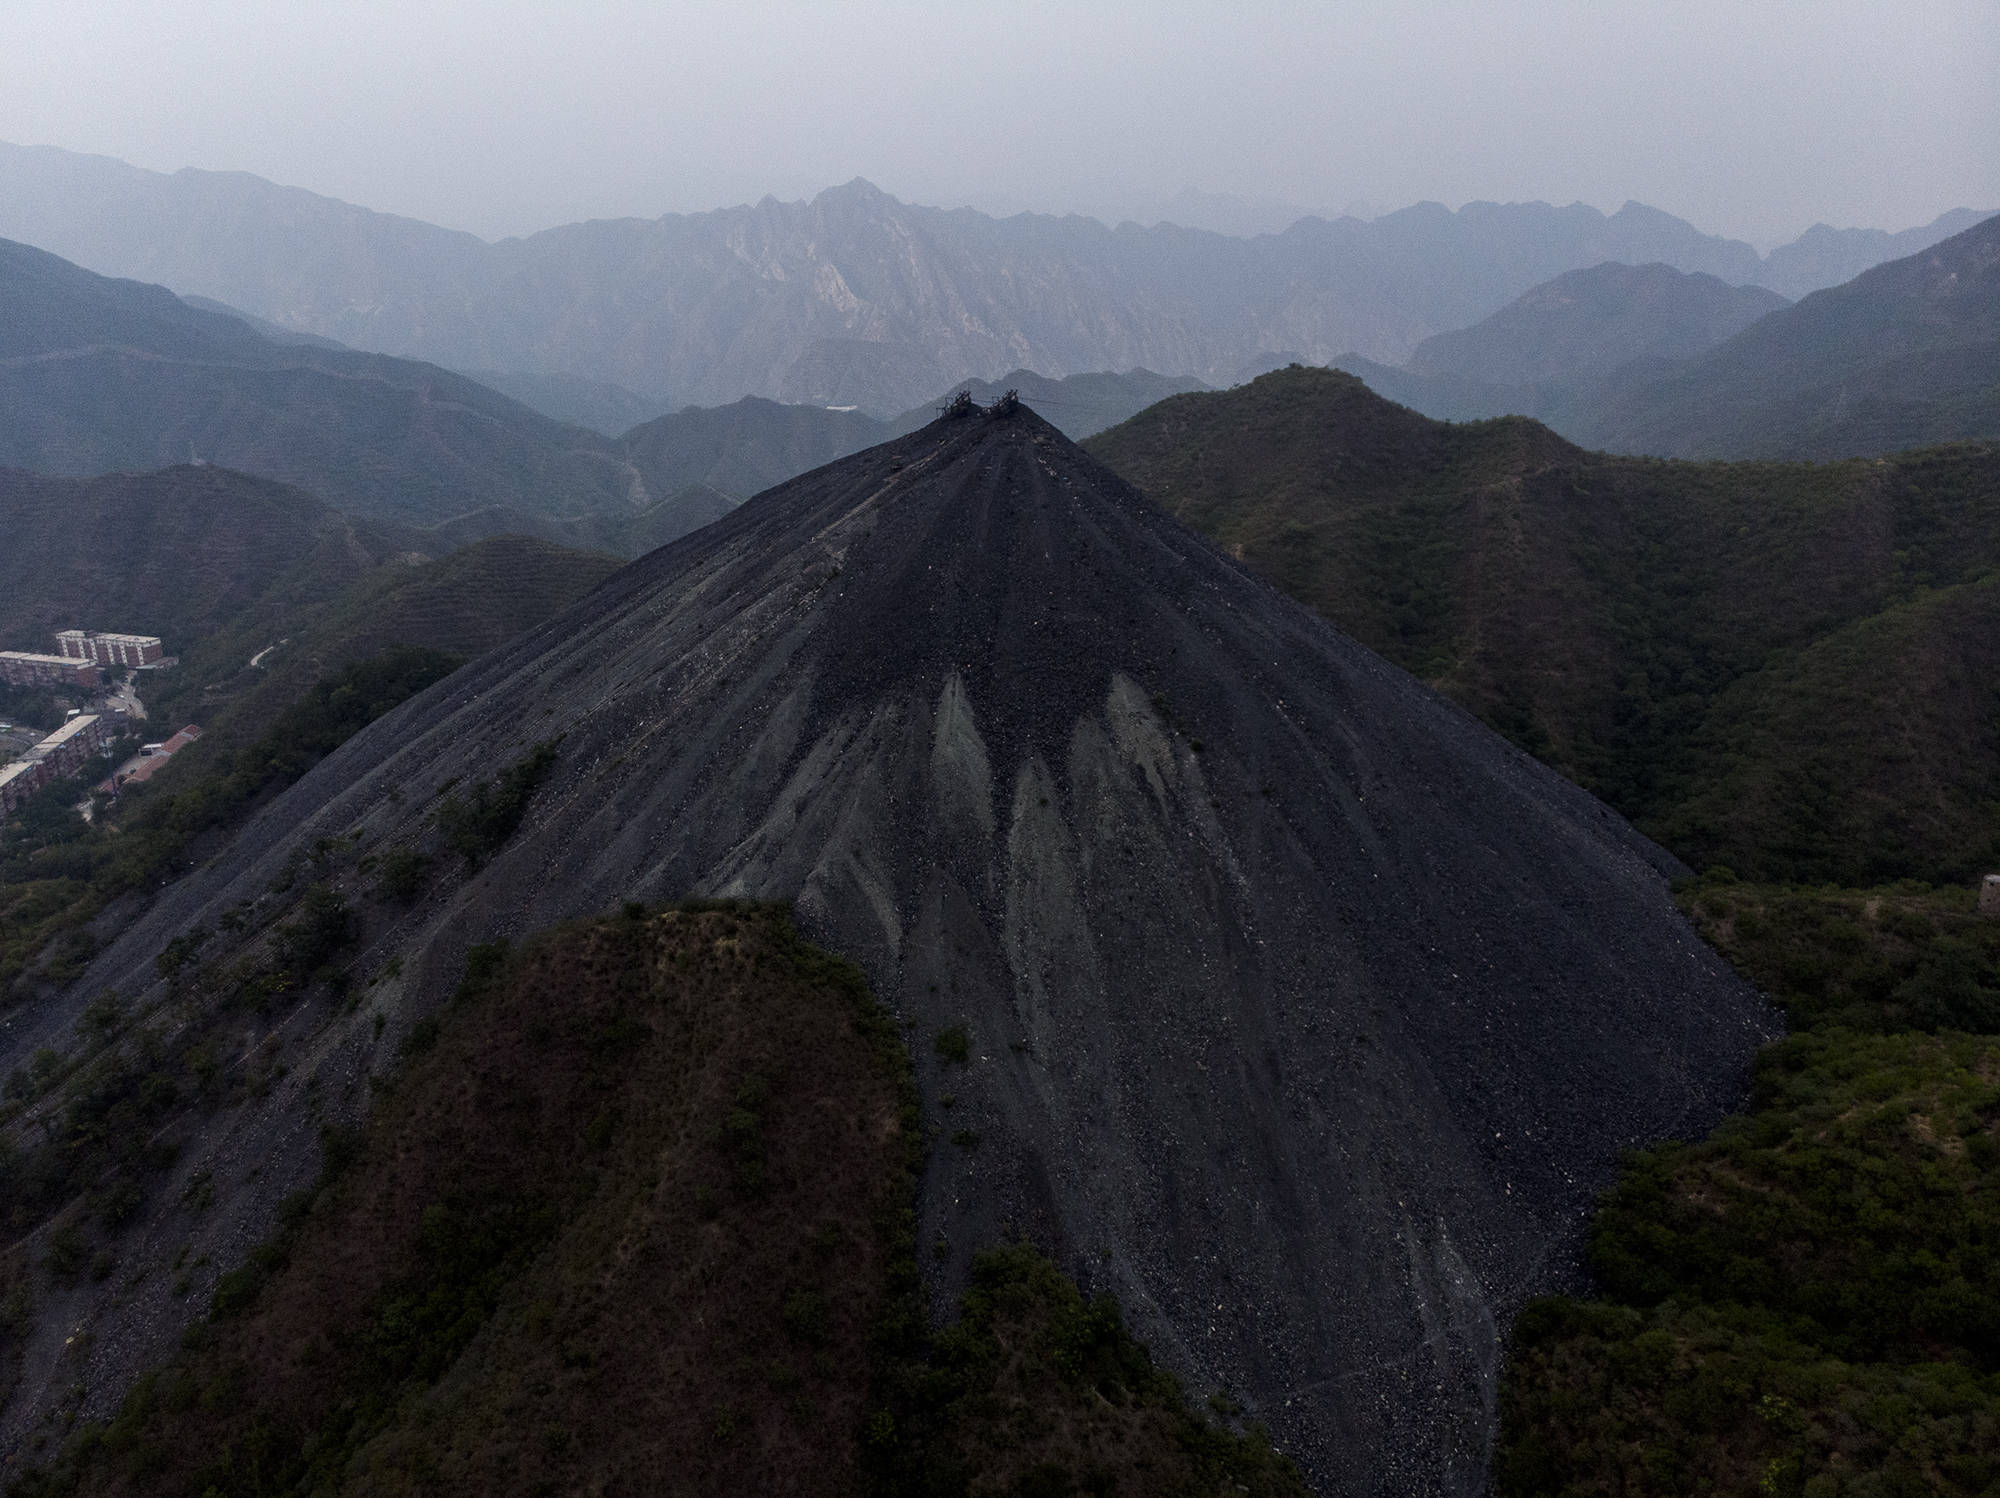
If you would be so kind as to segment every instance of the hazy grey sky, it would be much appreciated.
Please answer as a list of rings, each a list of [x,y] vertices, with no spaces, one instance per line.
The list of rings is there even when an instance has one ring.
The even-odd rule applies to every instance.
[[[156,169],[231,168],[495,237],[587,217],[656,214],[810,192],[860,174],[910,201],[1124,214],[1193,186],[1336,209],[1360,199],[1384,210],[1422,199],[1582,200],[1610,210],[1630,196],[1764,246],[1815,222],[1905,228],[1952,206],[2000,207],[2000,0],[1718,0],[1474,3],[1464,0],[1189,3],[1098,0],[811,4],[374,0],[0,0],[0,139],[105,153]]]

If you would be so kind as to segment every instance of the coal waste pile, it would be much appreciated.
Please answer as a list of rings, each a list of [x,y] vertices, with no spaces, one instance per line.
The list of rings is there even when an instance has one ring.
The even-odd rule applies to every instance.
[[[470,945],[633,901],[703,894],[790,900],[807,937],[856,960],[907,1027],[932,1136],[918,1210],[933,1305],[949,1306],[977,1249],[1025,1233],[1124,1306],[1134,1329],[1198,1397],[1225,1390],[1326,1495],[1482,1492],[1505,1331],[1525,1298],[1578,1284],[1582,1225],[1626,1146],[1703,1134],[1745,1095],[1751,1053],[1778,1025],[1672,908],[1673,861],[1606,808],[1196,537],[1016,401],[961,404],[922,430],[794,479],[628,567],[562,616],[386,716],[320,765],[100,957],[81,990],[159,991],[152,961],[173,934],[253,899],[326,838],[377,851],[434,844],[438,800],[554,743],[557,756],[518,833],[490,857],[457,861],[375,947],[394,1038],[450,993]],[[347,1087],[377,1040],[361,1012],[334,1017],[276,1096],[300,1121],[282,1136],[309,1154],[308,1073]]]

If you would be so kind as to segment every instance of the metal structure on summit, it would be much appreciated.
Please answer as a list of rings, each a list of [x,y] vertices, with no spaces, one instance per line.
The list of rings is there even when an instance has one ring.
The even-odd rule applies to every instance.
[[[940,417],[956,419],[983,412],[991,416],[1005,416],[1011,414],[1021,406],[1018,389],[1008,389],[989,406],[982,407],[973,397],[969,388],[960,390],[949,402],[936,408]]]

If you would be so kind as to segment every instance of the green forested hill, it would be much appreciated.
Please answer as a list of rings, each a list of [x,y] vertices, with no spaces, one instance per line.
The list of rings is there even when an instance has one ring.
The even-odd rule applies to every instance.
[[[240,715],[252,729],[314,678],[393,645],[413,644],[463,657],[478,655],[572,603],[619,566],[618,559],[519,536],[497,536],[454,550],[438,536],[348,516],[298,489],[213,466],[182,466],[150,474],[67,480],[0,469],[0,647],[48,651],[51,631],[69,626],[160,635],[181,665],[145,676],[141,695],[160,720],[197,720],[208,726]]]
[[[354,519],[294,487],[217,467],[184,465],[147,474],[67,480],[0,468],[0,648],[50,650],[49,631],[68,627],[159,634],[174,653],[223,628],[257,620],[283,633],[293,610],[329,600],[397,555],[426,560],[438,548],[426,536],[393,525]]]
[[[1093,453],[1248,564],[1615,805],[1696,867],[1718,862],[1764,878],[1858,881],[1907,875],[1962,877],[2000,855],[1992,802],[2000,793],[2000,686],[1988,665],[2000,648],[1992,575],[2000,562],[2000,447],[1969,445],[1833,464],[1694,464],[1589,454],[1526,419],[1445,425],[1386,402],[1340,372],[1292,368],[1228,392],[1174,397],[1089,442]]]
[[[376,569],[330,599],[299,612],[283,635],[234,627],[204,639],[197,650],[193,672],[156,685],[166,717],[201,714],[231,742],[260,729],[312,682],[384,651],[408,645],[470,660],[546,620],[583,596],[624,564],[616,557],[574,550],[526,536],[500,535],[476,542],[434,560],[405,556]]]
[[[188,306],[161,287],[101,277],[26,245],[0,240],[0,464],[49,473],[76,475],[144,471],[196,457],[305,487],[358,514],[417,524],[441,521],[482,506],[506,505],[543,518],[630,507],[644,483],[612,440],[551,420],[475,382],[435,366],[332,346],[267,339],[235,317]]]

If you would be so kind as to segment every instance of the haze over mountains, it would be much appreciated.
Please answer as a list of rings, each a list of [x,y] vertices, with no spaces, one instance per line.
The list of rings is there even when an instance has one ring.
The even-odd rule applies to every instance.
[[[564,426],[443,368],[296,341],[275,343],[233,318],[189,306],[159,287],[102,278],[29,246],[0,241],[0,463],[62,475],[141,470],[194,459],[216,462],[303,486],[357,513],[423,525],[483,504],[504,503],[545,516],[612,506],[639,509],[652,496],[613,442]]]
[[[1609,263],[1555,278],[1472,327],[1426,340],[1402,368],[1350,356],[1334,362],[1381,394],[1438,419],[1467,420],[1510,414],[1535,416],[1580,444],[1609,451],[1695,458],[1825,458],[1881,454],[1938,442],[2000,436],[2000,216],[1991,215],[1936,244],[1787,306],[1775,294],[1657,265],[1634,267]]]
[[[1395,364],[1431,335],[1471,325],[1542,281],[1608,260],[1663,263],[1740,284],[1758,279],[1765,265],[1749,245],[1706,235],[1674,217],[1631,202],[1609,217],[1582,205],[1421,204],[1372,221],[1304,219],[1278,234],[1245,239],[1163,224],[1148,229],[1026,214],[1007,218],[905,205],[859,180],[803,203],[764,202],[710,213],[575,224],[496,244],[233,173],[156,173],[48,148],[0,147],[0,231],[105,273],[141,278],[237,307],[289,329],[446,366],[611,384],[672,405],[721,405],[748,394],[802,404],[853,405],[890,417],[955,382],[1025,366],[1050,376],[1139,367],[1224,385],[1291,358],[1322,363],[1349,352]],[[1835,261],[1904,246],[1866,238],[1779,263],[1795,288]]]
[[[531,534],[566,545],[636,556],[717,518],[750,494],[930,420],[948,389],[891,424],[854,410],[782,404],[749,396],[723,407],[685,409],[644,422],[617,438],[552,420],[462,376],[419,362],[366,354],[216,308],[190,305],[160,287],[100,277],[27,245],[0,242],[0,465],[73,476],[142,471],[192,459],[300,485],[353,514],[428,529],[459,543],[501,533]],[[1198,382],[1137,372],[1048,380],[1023,369],[1007,379],[1048,399],[1072,433],[1086,436]]]
[[[1589,398],[1573,420],[1580,439],[1611,450],[1691,457],[1824,458],[1876,454],[1970,438],[2000,436],[2000,216],[1991,217],[1920,253],[1882,265],[1772,315],[1681,367],[1655,372],[1636,370]]]
[[[1764,288],[1732,286],[1706,273],[1684,273],[1662,264],[1632,265],[1609,262],[1560,276],[1532,290],[1472,328],[1435,335],[1418,346],[1404,367],[1417,375],[1453,377],[1495,385],[1580,381],[1603,377],[1637,358],[1678,359],[1705,352],[1764,316],[1789,304],[1785,298]]]

